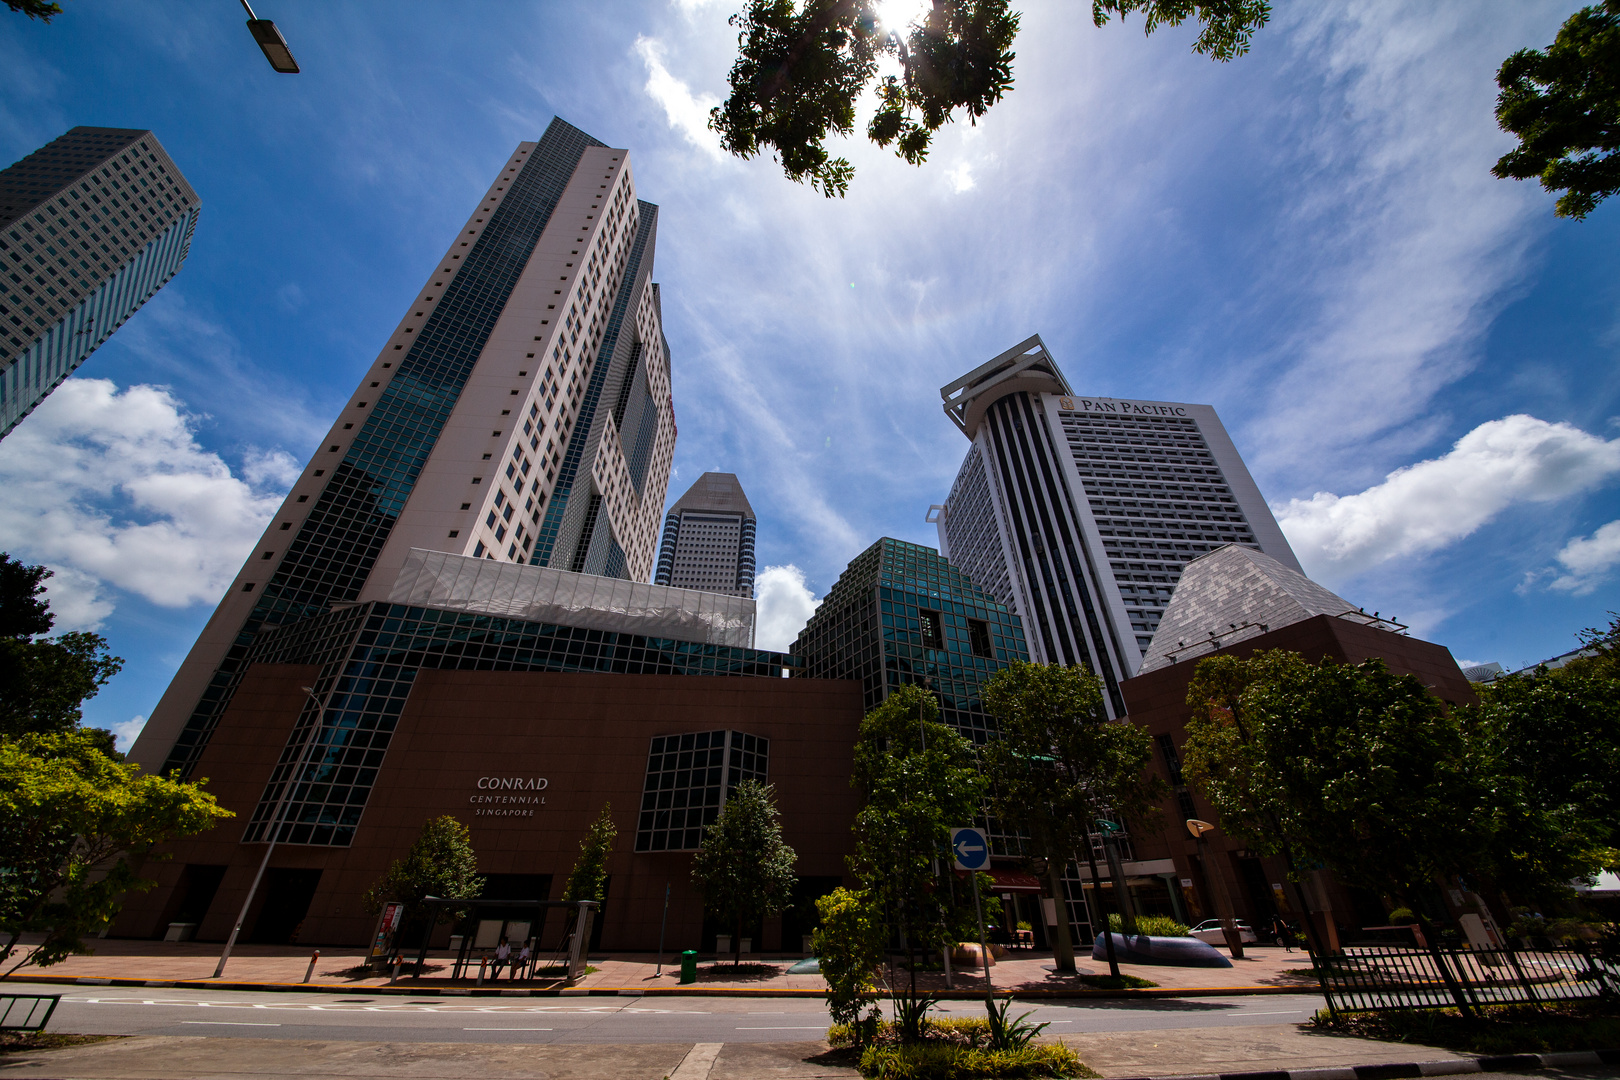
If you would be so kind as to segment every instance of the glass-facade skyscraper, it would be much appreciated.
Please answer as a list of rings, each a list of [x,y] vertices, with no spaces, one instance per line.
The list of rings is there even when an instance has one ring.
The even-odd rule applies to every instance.
[[[1241,544],[1264,552],[1295,571],[1300,566],[1229,436],[1211,406],[1154,400],[1091,398],[1075,395],[1037,335],[941,389],[945,410],[971,444],[946,502],[933,508],[929,518],[939,526],[942,552],[991,595],[1020,614],[1036,661],[1086,665],[1103,678],[1112,715],[1125,714],[1117,683],[1137,673],[1185,563],[1224,544]]]
[[[710,472],[703,474],[671,508],[666,516],[655,580],[657,584],[750,597],[754,596],[757,519],[735,474]]]
[[[187,256],[201,201],[150,130],[77,127],[0,172],[0,438],[8,433],[146,301],[174,276]]]
[[[874,708],[901,685],[916,684],[934,690],[940,702],[940,719],[974,743],[986,742],[993,725],[982,705],[981,687],[998,669],[1029,657],[1019,616],[981,589],[934,549],[885,537],[852,560],[811,617],[790,651],[800,664],[793,674],[800,677],[861,680],[866,710]]]
[[[539,141],[519,144],[430,273],[270,524],[133,746],[131,758],[149,769],[190,771],[229,701],[261,633],[324,615],[338,607],[386,600],[412,549],[645,581],[651,575],[676,435],[657,286],[651,282],[658,207],[637,199],[628,157],[557,118]]]

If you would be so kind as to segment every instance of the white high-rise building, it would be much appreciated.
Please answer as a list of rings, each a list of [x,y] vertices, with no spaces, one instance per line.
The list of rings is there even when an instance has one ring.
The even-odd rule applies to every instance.
[[[188,253],[201,201],[150,130],[77,127],[0,172],[0,434],[2,438],[179,270]]]
[[[540,141],[520,143],[439,260],[288,495],[147,723],[130,756],[148,769],[191,769],[235,691],[254,640],[262,631],[324,614],[336,606],[388,598],[413,549],[642,581],[651,576],[675,442],[668,348],[662,332],[658,287],[651,282],[658,207],[637,199],[628,156],[555,119]]]
[[[931,509],[929,520],[938,524],[941,551],[974,582],[1021,615],[1032,658],[1048,663],[1084,663],[1103,677],[1115,715],[1124,711],[1116,683],[1137,673],[1185,562],[1227,543],[1257,548],[1297,572],[1300,565],[1212,407],[1168,401],[1084,397],[1074,394],[1037,334],[940,390],[946,412],[972,443],[946,503]]]
[[[749,597],[754,596],[755,568],[756,518],[735,474],[710,472],[703,474],[667,513],[655,584]]]

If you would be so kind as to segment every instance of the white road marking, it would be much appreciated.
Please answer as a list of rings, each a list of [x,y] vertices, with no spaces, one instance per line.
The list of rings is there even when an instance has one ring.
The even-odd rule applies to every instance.
[[[189,1024],[215,1026],[283,1026],[278,1023],[240,1022],[206,1021],[181,1021],[185,1024]]]
[[[200,1000],[172,1000],[117,998],[63,998],[68,1002],[83,1004],[292,1011],[312,1011],[334,1013],[541,1013],[547,1012],[609,1015],[618,1013],[708,1015],[707,1011],[662,1009],[616,1005],[585,1006],[579,1005],[456,1004],[424,1005],[413,1003],[391,1004],[351,1004],[344,1002],[318,1003],[256,1003]]]
[[[461,1030],[468,1031],[552,1031],[553,1029],[548,1027],[544,1028],[540,1027],[465,1027]]]
[[[827,1025],[812,1025],[810,1026],[777,1026],[755,1027],[739,1027],[735,1030],[824,1030]]]

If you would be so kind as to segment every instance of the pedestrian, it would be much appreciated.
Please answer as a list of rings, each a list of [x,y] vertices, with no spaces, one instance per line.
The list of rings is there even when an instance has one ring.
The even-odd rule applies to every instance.
[[[1292,952],[1292,935],[1287,923],[1280,915],[1275,915],[1273,921],[1273,933],[1277,944],[1283,946],[1287,952]]]
[[[526,940],[513,967],[511,979],[515,981],[519,976],[519,971],[523,971],[526,979],[532,955],[532,950],[530,942]]]
[[[510,946],[506,938],[502,936],[495,951],[494,966],[492,980],[498,980],[500,971],[506,964],[510,955]]]

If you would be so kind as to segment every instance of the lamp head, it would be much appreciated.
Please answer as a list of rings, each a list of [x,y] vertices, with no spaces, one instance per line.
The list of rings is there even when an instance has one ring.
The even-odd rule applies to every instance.
[[[1189,831],[1194,838],[1201,838],[1203,834],[1214,830],[1215,826],[1208,822],[1197,819],[1187,819],[1185,823]]]

